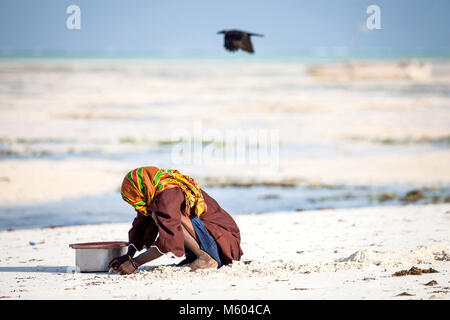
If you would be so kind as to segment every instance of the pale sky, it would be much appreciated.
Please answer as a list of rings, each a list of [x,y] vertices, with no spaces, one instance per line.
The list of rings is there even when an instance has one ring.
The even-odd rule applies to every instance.
[[[328,0],[291,0],[253,0],[249,1],[235,0],[222,1],[204,0],[179,1],[175,0],[57,0],[1,0],[0,5],[0,49],[4,52],[14,52],[18,50],[45,51],[109,53],[150,53],[174,55],[180,54],[225,55],[222,36],[215,33],[220,30],[234,28],[265,34],[265,38],[255,38],[253,42],[257,54],[264,55],[334,52],[339,53],[362,51],[388,52],[401,50],[407,52],[432,52],[439,51],[450,52],[450,0]],[[381,8],[381,30],[363,30],[368,16],[365,9],[373,3]],[[78,5],[81,10],[81,30],[69,30],[66,26],[67,15],[66,8],[72,4]]]

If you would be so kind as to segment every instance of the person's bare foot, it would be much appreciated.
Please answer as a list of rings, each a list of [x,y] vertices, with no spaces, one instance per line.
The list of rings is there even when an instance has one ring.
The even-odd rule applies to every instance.
[[[198,256],[196,260],[189,264],[190,269],[191,267],[191,272],[193,272],[199,269],[217,268],[218,264],[216,260],[213,259],[210,255],[205,252]]]

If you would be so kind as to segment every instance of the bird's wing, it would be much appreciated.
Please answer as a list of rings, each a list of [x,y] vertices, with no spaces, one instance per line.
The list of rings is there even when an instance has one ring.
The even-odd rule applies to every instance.
[[[265,37],[264,36],[263,34],[253,33],[247,33],[251,36]]]
[[[235,41],[235,44],[240,48],[250,53],[254,53],[254,50],[251,42],[250,37],[248,34],[244,34],[241,40],[239,41]]]

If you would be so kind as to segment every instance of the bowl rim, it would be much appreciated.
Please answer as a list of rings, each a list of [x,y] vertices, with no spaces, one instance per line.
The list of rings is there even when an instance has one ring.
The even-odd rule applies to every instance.
[[[103,249],[108,248],[125,247],[129,245],[129,243],[124,241],[109,241],[107,242],[93,242],[79,243],[69,244],[69,248],[70,247],[74,249]]]

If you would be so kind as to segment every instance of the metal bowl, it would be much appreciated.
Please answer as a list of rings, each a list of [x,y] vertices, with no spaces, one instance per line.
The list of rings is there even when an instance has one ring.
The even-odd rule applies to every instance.
[[[108,265],[111,260],[127,253],[128,242],[113,241],[115,242],[98,242],[84,243],[70,244],[69,247],[74,248],[76,255],[76,266],[78,272],[107,272],[109,269]]]

